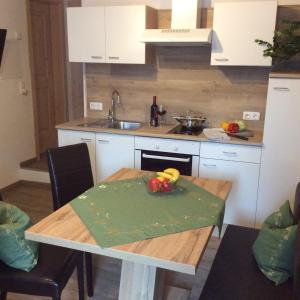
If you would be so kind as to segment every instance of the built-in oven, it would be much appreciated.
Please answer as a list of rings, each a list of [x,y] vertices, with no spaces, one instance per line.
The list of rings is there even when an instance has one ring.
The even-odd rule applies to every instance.
[[[135,168],[144,170],[155,171],[162,171],[167,168],[175,168],[179,170],[182,175],[187,175],[198,176],[200,146],[200,142],[168,139],[152,138],[144,137],[135,137]]]

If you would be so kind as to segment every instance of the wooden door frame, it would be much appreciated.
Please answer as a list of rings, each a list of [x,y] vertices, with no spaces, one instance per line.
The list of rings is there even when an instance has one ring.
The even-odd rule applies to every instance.
[[[35,148],[37,159],[40,159],[40,150],[39,131],[38,116],[37,101],[36,86],[34,61],[33,56],[34,58],[33,45],[32,32],[31,19],[30,0],[26,0],[27,25],[28,35],[29,64],[30,64],[31,87],[32,93],[33,110],[34,126]],[[64,72],[63,78],[64,76],[65,106],[65,120],[69,119],[68,118],[68,104],[67,81],[67,75],[65,67]],[[65,6],[64,1],[58,0],[38,0],[42,2],[49,4],[56,4],[63,12],[63,18],[65,18],[65,14],[64,12]],[[67,64],[66,51],[64,53],[64,67]],[[63,38],[65,47],[66,47],[65,33],[62,34]],[[62,24],[65,25],[65,20],[63,20]]]

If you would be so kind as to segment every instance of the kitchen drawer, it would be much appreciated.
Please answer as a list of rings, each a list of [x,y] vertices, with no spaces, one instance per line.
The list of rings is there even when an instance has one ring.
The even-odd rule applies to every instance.
[[[135,137],[135,149],[158,151],[174,153],[179,153],[195,155],[199,155],[200,149],[200,142],[186,141],[170,139],[153,138],[139,137]]]
[[[230,144],[212,143],[206,143],[206,142],[201,145],[200,157],[204,158],[215,159],[235,161],[247,162],[256,163],[260,163],[261,155],[261,147],[253,146],[247,146]]]

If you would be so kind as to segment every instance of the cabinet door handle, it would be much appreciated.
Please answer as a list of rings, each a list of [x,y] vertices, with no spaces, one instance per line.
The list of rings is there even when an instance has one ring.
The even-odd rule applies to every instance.
[[[86,142],[90,142],[88,143],[92,142],[92,139],[85,138],[81,138],[80,137],[81,141]]]
[[[290,89],[286,87],[274,87],[274,90],[277,91],[283,91],[287,92],[291,90]]]
[[[109,59],[115,60],[119,60],[120,58],[121,57],[113,56],[109,56]]]
[[[236,156],[237,154],[237,152],[233,152],[223,151],[223,154],[232,156]]]
[[[92,59],[102,59],[104,57],[100,56],[91,56]]]
[[[215,58],[216,61],[223,62],[229,61],[229,59],[227,58]]]
[[[215,168],[218,166],[214,164],[209,164],[203,163],[203,166],[209,168]]]
[[[107,140],[98,140],[99,143],[108,144],[110,142]]]

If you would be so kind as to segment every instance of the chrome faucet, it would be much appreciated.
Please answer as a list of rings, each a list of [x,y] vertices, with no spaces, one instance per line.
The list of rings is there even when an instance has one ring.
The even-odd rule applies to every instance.
[[[114,122],[116,119],[116,106],[121,104],[120,99],[120,95],[118,91],[116,90],[114,90],[112,94],[112,99],[111,108],[109,110],[109,114],[108,119],[112,122]]]

